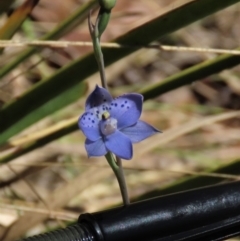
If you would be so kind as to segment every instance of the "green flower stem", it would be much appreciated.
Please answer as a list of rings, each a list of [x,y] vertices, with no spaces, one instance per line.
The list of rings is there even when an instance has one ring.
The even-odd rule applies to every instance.
[[[101,79],[101,83],[104,88],[108,90],[107,85],[106,79],[105,72],[104,60],[100,44],[100,35],[98,25],[99,27],[99,19],[100,21],[99,14],[96,21],[96,25],[93,25],[91,22],[91,11],[88,18],[88,23],[89,29],[91,36],[93,44],[93,48],[95,56],[98,66],[100,74]]]
[[[102,86],[106,89],[108,89],[105,73],[104,60],[103,55],[101,50],[99,38],[95,38],[94,40],[93,38],[93,43],[95,56],[98,64],[101,80],[101,82]]]
[[[110,9],[114,8],[116,1],[114,0],[106,0],[108,1],[101,0],[103,1],[99,1],[101,7],[96,21],[95,25],[92,24],[91,19],[91,11],[88,17],[88,24],[93,44],[93,48],[95,56],[99,69],[101,80],[102,88],[103,86],[106,90],[107,88],[107,84],[106,80],[105,71],[104,60],[100,44],[100,38],[103,32],[106,28],[110,18],[110,13],[111,13]],[[116,156],[116,162],[112,153],[108,152],[105,156],[115,175],[118,181],[124,205],[128,205],[130,203],[129,200],[126,183],[122,166],[122,162],[120,158]],[[101,6],[101,4],[107,4],[103,7]],[[106,5],[109,9],[105,9]]]
[[[128,198],[128,193],[126,184],[123,170],[122,166],[122,162],[120,158],[116,156],[116,158],[117,162],[116,162],[114,157],[112,153],[110,152],[108,152],[105,156],[114,173],[117,178],[118,182],[120,188],[123,201],[123,203],[125,206],[130,204],[129,197]]]

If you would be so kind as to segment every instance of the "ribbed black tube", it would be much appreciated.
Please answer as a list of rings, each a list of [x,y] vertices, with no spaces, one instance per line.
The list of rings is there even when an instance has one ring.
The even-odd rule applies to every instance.
[[[199,240],[203,241],[214,240],[222,240],[227,237],[239,235],[240,231],[240,182],[234,182],[232,183],[184,192],[135,203],[125,207],[121,207],[101,212],[90,214],[84,214],[79,217],[79,222],[85,222],[92,226],[96,232],[97,240],[112,241],[153,241]]]
[[[226,184],[213,186],[156,198],[136,203],[131,204],[127,206],[90,214],[84,214],[79,217],[78,224],[60,230],[26,239],[23,241],[204,241],[218,241],[233,237],[240,235],[240,181]]]
[[[77,223],[79,224],[72,225],[64,229],[59,229],[52,232],[47,233],[30,237],[19,241],[96,241],[95,237],[94,237],[93,233],[86,225]]]

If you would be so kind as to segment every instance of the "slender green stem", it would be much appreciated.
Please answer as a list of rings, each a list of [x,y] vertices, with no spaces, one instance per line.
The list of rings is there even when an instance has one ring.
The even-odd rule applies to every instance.
[[[124,176],[121,160],[119,157],[116,157],[117,161],[118,162],[116,162],[112,153],[110,152],[108,152],[105,156],[114,173],[117,178],[118,183],[120,188],[123,202],[124,205],[129,205],[130,203],[128,195],[127,187]]]
[[[108,89],[107,84],[105,73],[104,68],[105,70],[104,61],[104,60],[102,52],[100,47],[100,43],[99,38],[96,38],[94,42],[96,43],[94,45],[96,49],[95,53],[97,52],[99,53],[97,53],[98,57],[96,57],[99,69],[101,79],[101,83],[104,88],[107,89]]]
[[[106,90],[107,88],[107,84],[106,80],[105,71],[104,60],[100,44],[100,38],[103,32],[106,28],[110,18],[111,9],[115,6],[116,1],[114,0],[109,2],[101,1],[99,2],[103,4],[103,5],[108,4],[106,6],[110,8],[110,10],[105,8],[101,6],[95,25],[91,23],[91,12],[89,13],[88,20],[88,24],[93,44],[93,48],[95,56],[96,59],[98,64],[101,80],[102,85]],[[113,154],[109,151],[105,156],[109,164],[114,172],[119,184],[120,189],[124,205],[128,205],[130,203],[129,200],[126,183],[122,166],[122,162],[120,158],[116,156],[116,161],[114,158]]]
[[[120,179],[122,182],[121,188],[121,192],[123,200],[124,205],[126,205],[130,204],[130,203],[127,187],[125,179],[124,171],[122,166],[122,162],[121,157],[120,159],[117,155],[116,157],[117,163],[119,170],[119,175]]]
[[[91,36],[92,39],[94,52],[95,56],[99,69],[101,79],[101,83],[104,88],[107,89],[108,89],[106,80],[105,71],[104,60],[100,44],[100,35],[98,27],[99,25],[99,14],[95,25],[92,24],[91,19],[91,13],[90,11],[88,18],[88,23],[89,29]]]

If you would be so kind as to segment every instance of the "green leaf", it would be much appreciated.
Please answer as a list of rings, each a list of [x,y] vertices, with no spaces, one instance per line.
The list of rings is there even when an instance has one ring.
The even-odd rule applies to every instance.
[[[6,163],[29,152],[33,150],[41,147],[45,145],[70,133],[77,130],[78,128],[77,122],[74,118],[74,120],[67,121],[67,124],[62,125],[61,124],[60,129],[58,129],[46,134],[39,138],[34,140],[18,146],[19,148],[15,151],[0,158],[0,162],[1,164]]]
[[[35,107],[35,103],[28,102],[26,105],[32,107],[31,111],[25,116],[15,123],[12,128],[9,128],[8,130],[1,134],[0,139],[1,141],[9,139],[10,137],[23,130],[27,127],[38,121],[43,118],[53,113],[58,110],[59,110],[77,100],[86,93],[87,89],[87,84],[85,83],[80,83],[75,86],[69,89],[67,89],[60,95],[58,95],[44,103],[36,108]],[[8,120],[10,120],[11,116],[10,117],[9,115]],[[46,96],[50,93],[45,93]],[[15,113],[12,113],[13,117]]]
[[[153,84],[146,87],[138,91],[143,94],[145,100],[153,98],[159,95],[175,89],[184,85],[190,84],[195,81],[206,77],[213,74],[217,73],[221,71],[235,66],[240,63],[240,56],[234,55],[227,54],[214,58],[213,60],[209,60],[184,70],[165,79],[159,83]]]

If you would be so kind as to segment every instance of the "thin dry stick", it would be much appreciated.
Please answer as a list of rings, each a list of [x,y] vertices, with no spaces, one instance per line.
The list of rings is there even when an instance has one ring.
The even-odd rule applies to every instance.
[[[198,120],[192,121],[193,120],[190,121],[185,125],[180,126],[172,128],[173,129],[168,129],[167,132],[165,130],[165,138],[153,136],[149,142],[152,144],[150,146],[146,145],[146,140],[144,144],[138,144],[138,147],[139,146],[143,145],[140,150],[140,155],[141,155],[145,152],[146,152],[152,148],[153,149],[156,145],[165,144],[173,139],[174,139],[189,132],[190,131],[200,128],[203,126],[229,119],[240,116],[240,111],[232,111],[230,112],[211,116],[203,118]],[[30,142],[33,141],[37,141],[38,139],[48,135],[52,133],[76,122],[78,118],[77,116],[67,120],[64,120],[52,126],[46,128],[37,132],[21,137],[15,138],[9,141],[9,144],[12,146],[17,147]],[[156,141],[153,144],[152,140]],[[166,138],[166,132],[167,133],[167,137],[169,138]]]
[[[151,171],[166,172],[170,172],[178,174],[183,174],[196,176],[197,175],[201,176],[214,177],[218,177],[228,179],[236,180],[240,179],[240,175],[225,174],[219,173],[213,173],[199,172],[184,170],[175,170],[162,168],[154,167],[155,168],[148,167],[150,168],[135,166],[136,165],[132,166],[127,166],[124,168],[129,170],[136,171]],[[56,163],[47,162],[43,163],[14,163],[14,166],[25,166],[29,167],[34,166],[54,167],[58,167],[73,166],[71,167],[77,166],[75,167],[86,166],[91,167],[92,165],[93,164],[79,163]],[[110,167],[106,164],[96,164],[95,162],[94,166],[100,168],[108,168]]]
[[[0,88],[2,88],[8,85],[15,80],[24,74],[29,72],[29,71],[37,66],[45,60],[42,58],[40,60],[33,64],[26,70],[21,72],[12,78],[7,81],[7,82],[0,84]]]
[[[107,169],[103,171],[97,169],[92,167],[86,171],[82,174],[75,178],[70,182],[64,185],[59,189],[49,194],[47,198],[44,199],[48,202],[51,208],[58,209],[65,206],[71,199],[77,195],[79,195],[82,191],[96,183],[97,183],[103,179],[106,179],[112,176],[112,172]],[[25,233],[30,228],[41,222],[49,216],[47,215],[33,215],[30,213],[25,213],[12,225],[11,225],[5,237],[0,237],[0,241],[15,240]],[[39,205],[39,207],[43,208],[43,205]]]
[[[192,52],[202,52],[220,54],[225,54],[240,55],[240,50],[234,50],[220,49],[210,48],[194,47],[174,46],[162,45],[158,44],[142,45],[124,45],[117,43],[110,43],[104,42],[106,43],[100,43],[101,47],[110,48],[136,48],[136,49],[140,48],[155,49],[167,51],[171,51]],[[27,41],[5,40],[0,40],[0,48],[7,47],[22,47],[33,46],[57,48],[66,48],[70,46],[76,46],[80,47],[93,46],[92,42],[74,41],[43,41],[41,40]]]
[[[189,174],[187,175],[199,176],[214,177],[218,177],[226,179],[236,180],[240,180],[240,176],[238,175],[225,174],[215,173],[210,173],[200,172],[188,171],[166,170],[167,171],[176,173]]]
[[[37,192],[35,188],[26,178],[22,177],[21,178],[27,185],[36,196],[44,205],[50,212],[48,204],[45,201],[38,192]],[[17,177],[18,175],[19,174],[15,171],[11,165],[7,164],[8,167]]]
[[[0,207],[6,209],[16,210],[20,211],[37,213],[42,214],[49,215],[49,210],[41,209],[43,208],[31,207],[23,206],[11,204],[7,204],[0,200]],[[65,221],[72,221],[77,219],[79,215],[80,214],[76,214],[67,212],[53,211],[52,209],[50,216],[50,218],[54,218],[59,219]]]
[[[192,120],[186,123],[181,125],[180,127],[176,127],[169,129],[163,133],[165,134],[161,136],[154,136],[150,138],[152,139],[147,140],[143,143],[139,143],[138,146],[138,150],[135,154],[134,159],[136,159],[140,158],[146,153],[150,150],[152,150],[155,148],[160,147],[165,144],[173,140],[177,139],[177,138],[202,127],[218,122],[234,118],[240,116],[240,111],[233,111],[225,113],[211,116],[192,121]]]
[[[41,196],[37,191],[35,188],[26,178],[22,177],[21,178],[27,185],[31,190],[44,205],[48,210],[48,215],[51,216],[52,216],[52,211],[48,204],[47,203]],[[7,164],[8,168],[17,176],[18,176],[18,173],[12,168],[13,167]],[[56,218],[56,219],[60,226],[63,226],[62,222],[60,221],[62,220],[60,220]]]
[[[11,146],[19,146],[28,143],[32,141],[35,141],[41,138],[57,131],[67,126],[77,122],[77,121],[79,117],[78,116],[65,120],[63,120],[56,124],[46,128],[40,131],[35,132],[25,136],[21,137],[14,138],[8,142]]]

